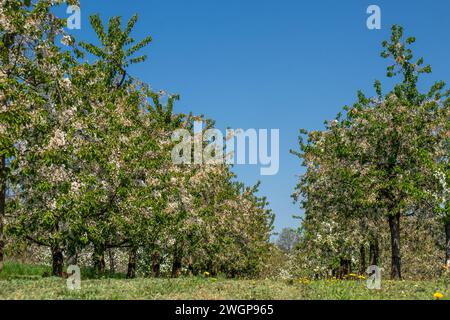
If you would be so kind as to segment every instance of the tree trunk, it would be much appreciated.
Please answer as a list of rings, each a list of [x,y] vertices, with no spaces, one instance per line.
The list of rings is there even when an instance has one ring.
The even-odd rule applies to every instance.
[[[153,277],[159,277],[160,275],[160,256],[159,252],[154,252],[152,255],[152,273]]]
[[[128,269],[127,274],[127,278],[131,279],[135,278],[136,274],[136,260],[137,250],[134,248],[133,247],[130,251],[129,256]]]
[[[395,215],[389,215],[389,223],[391,238],[391,251],[392,255],[391,266],[391,279],[401,279],[401,266],[400,243],[400,212]]]
[[[112,248],[110,248],[108,249],[109,265],[109,270],[111,274],[114,274],[115,272],[115,260],[114,253]]]
[[[360,248],[360,273],[361,275],[365,274],[367,268],[366,261],[366,249],[364,245],[361,245]]]
[[[446,231],[446,259],[447,269],[450,270],[450,218],[446,223],[445,227]]]
[[[192,256],[189,256],[188,261],[188,274],[189,276],[193,276],[195,273],[194,266],[194,262]]]
[[[0,273],[3,269],[4,251],[5,242],[4,239],[4,221],[5,214],[6,192],[6,175],[5,171],[6,167],[6,160],[3,154],[0,158]]]
[[[51,248],[52,258],[52,274],[53,276],[62,277],[63,275],[63,268],[64,262],[62,250],[57,246]]]
[[[338,275],[338,278],[343,278],[346,276],[351,273],[351,261],[350,259],[342,258],[340,260],[340,267]]]
[[[379,260],[379,246],[378,239],[376,238],[371,241],[369,249],[369,261],[370,265],[373,265],[378,266]]]
[[[104,255],[105,249],[102,247],[94,247],[93,259],[94,267],[98,275],[103,275],[105,272],[105,260]]]
[[[5,212],[7,180],[6,173],[6,157],[3,153],[0,157],[0,273],[3,269],[4,263],[4,258],[5,236],[4,237]],[[10,51],[15,42],[16,34],[7,32],[3,34],[2,38],[0,40],[3,46],[8,53]],[[2,56],[2,65],[6,66],[10,64],[10,56],[11,55],[7,54]],[[1,99],[2,107],[7,107],[8,105],[5,99]],[[6,74],[10,78],[9,72],[5,73],[2,71],[2,76]]]
[[[171,274],[172,278],[176,278],[180,276],[181,274],[182,263],[181,260],[181,256],[178,252],[174,254],[174,256],[172,266],[172,272]]]

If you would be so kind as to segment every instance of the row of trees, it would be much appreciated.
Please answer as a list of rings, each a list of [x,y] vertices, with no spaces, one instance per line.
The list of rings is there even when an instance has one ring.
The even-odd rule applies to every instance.
[[[403,28],[394,25],[390,41],[383,42],[382,57],[391,59],[394,63],[387,68],[387,77],[402,76],[402,81],[389,92],[383,95],[381,82],[375,81],[376,98],[368,98],[362,92],[358,92],[358,103],[344,109],[333,121],[327,122],[325,130],[308,132],[302,130],[299,140],[300,152],[293,151],[303,160],[306,171],[301,177],[293,196],[305,210],[305,217],[303,222],[301,248],[307,251],[306,256],[316,257],[316,274],[324,276],[347,273],[357,260],[361,266],[360,270],[364,273],[366,265],[379,263],[379,243],[387,227],[390,235],[391,267],[391,279],[401,279],[401,222],[407,217],[409,232],[419,232],[419,224],[436,221],[440,224],[439,234],[445,236],[446,244],[445,249],[446,261],[450,260],[449,154],[450,150],[449,91],[444,91],[445,83],[437,82],[425,93],[419,92],[418,81],[421,74],[431,72],[431,67],[423,65],[423,58],[415,61],[410,45],[416,42],[414,38],[403,39]],[[429,232],[437,230],[430,227]],[[432,240],[432,233],[427,241]]]
[[[81,253],[90,251],[96,271],[105,273],[105,254],[112,249],[119,249],[128,253],[128,277],[135,277],[139,257],[149,273],[159,276],[162,265],[170,265],[170,275],[177,276],[184,271],[194,274],[203,271],[234,276],[255,276],[266,266],[268,255],[283,257],[268,243],[274,217],[265,200],[256,195],[258,186],[246,187],[236,181],[228,165],[174,165],[171,158],[173,132],[179,128],[193,132],[193,121],[204,120],[207,129],[215,123],[201,116],[178,114],[172,111],[178,96],[154,91],[146,84],[130,76],[127,71],[129,65],[146,61],[146,56],[136,56],[137,52],[151,42],[150,36],[137,42],[130,35],[138,18],[134,17],[123,28],[120,17],[112,17],[106,29],[97,15],[91,17],[91,24],[99,38],[100,46],[77,41],[63,32],[65,21],[52,15],[52,6],[77,3],[73,1],[0,0],[0,272],[3,264],[5,244],[19,241],[51,251],[53,275],[62,276],[64,263],[76,263]],[[384,95],[379,81],[375,83],[376,97],[368,98],[359,91],[357,103],[328,123],[323,131],[301,132],[299,156],[306,168],[293,195],[305,210],[301,233],[286,231],[278,244],[289,256],[295,246],[315,276],[343,275],[356,265],[362,273],[368,264],[379,264],[385,239],[390,238],[391,276],[395,279],[402,277],[400,236],[406,232],[422,243],[441,243],[445,235],[445,259],[450,261],[449,156],[449,92],[444,92],[444,83],[438,81],[425,94],[418,91],[419,74],[432,72],[422,59],[414,61],[410,47],[415,38],[403,39],[402,27],[393,26],[391,40],[383,43],[383,57],[394,60],[387,70],[389,77],[402,75],[402,81]],[[14,246],[9,246],[9,254],[14,255]],[[414,250],[408,241],[406,250]]]
[[[257,187],[247,187],[237,182],[228,165],[174,165],[171,160],[172,134],[176,129],[186,129],[192,132],[194,120],[204,120],[210,127],[214,123],[200,116],[177,114],[172,110],[178,96],[154,91],[146,84],[130,76],[127,71],[129,65],[145,61],[147,56],[136,56],[137,52],[151,42],[150,36],[136,43],[130,34],[138,18],[133,16],[123,29],[120,17],[111,18],[106,29],[98,15],[91,16],[90,21],[100,41],[100,46],[77,41],[63,32],[65,21],[52,15],[52,7],[61,4],[77,4],[72,1],[52,1],[0,0],[0,154],[0,271],[6,237],[51,249],[53,274],[61,277],[65,261],[75,264],[80,253],[88,248],[92,250],[93,262],[98,273],[105,272],[105,252],[115,247],[129,252],[128,277],[135,277],[138,253],[142,251],[149,264],[149,272],[159,276],[161,263],[171,263],[171,276],[178,276],[184,268],[195,274],[200,271],[221,272],[231,276],[258,274],[268,252],[273,217],[265,199],[256,196]]]

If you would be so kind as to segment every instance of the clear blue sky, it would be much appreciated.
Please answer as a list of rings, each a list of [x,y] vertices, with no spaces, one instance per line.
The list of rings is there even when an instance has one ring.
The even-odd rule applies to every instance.
[[[140,18],[134,33],[135,38],[140,39],[147,35],[153,36],[153,43],[145,50],[149,57],[148,61],[130,69],[132,74],[150,84],[153,88],[181,94],[181,101],[175,106],[178,112],[194,112],[216,120],[216,127],[223,130],[227,127],[236,128],[280,128],[280,170],[276,176],[260,176],[258,166],[236,166],[235,171],[241,180],[250,185],[261,179],[261,195],[266,195],[276,215],[276,230],[286,227],[298,227],[299,222],[291,217],[302,214],[298,205],[294,205],[290,196],[302,171],[299,160],[288,151],[297,147],[298,128],[322,129],[324,120],[333,118],[343,105],[354,103],[357,89],[373,94],[372,85],[377,78],[387,85],[385,78],[386,61],[380,58],[381,41],[387,38],[391,24],[404,25],[407,35],[417,36],[416,53],[433,66],[433,74],[425,77],[424,85],[434,80],[450,81],[450,0],[418,1],[374,1],[348,0],[344,1],[252,0],[166,0],[162,1],[144,0],[81,0],[82,29],[69,31],[79,39],[92,40],[94,36],[88,22],[89,14],[100,13],[103,19],[118,14],[127,19],[137,12]],[[368,30],[366,26],[366,9],[371,4],[380,5],[382,12],[382,30]]]

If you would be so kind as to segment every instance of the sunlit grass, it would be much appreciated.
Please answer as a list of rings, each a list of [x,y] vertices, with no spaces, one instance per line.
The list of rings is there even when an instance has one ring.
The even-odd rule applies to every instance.
[[[426,300],[449,299],[450,293],[450,277],[431,281],[397,281],[383,280],[381,290],[367,290],[365,280],[361,279],[344,281],[340,280],[329,280],[313,281],[305,279],[279,280],[232,280],[221,278],[211,278],[202,276],[173,279],[163,279],[139,278],[131,280],[116,278],[94,279],[87,279],[82,281],[82,289],[78,291],[71,291],[67,289],[66,280],[53,277],[42,277],[42,273],[49,272],[47,267],[24,266],[8,264],[0,278],[0,299],[251,299],[288,299],[292,300],[301,299],[326,299],[341,300],[364,299],[417,299]]]

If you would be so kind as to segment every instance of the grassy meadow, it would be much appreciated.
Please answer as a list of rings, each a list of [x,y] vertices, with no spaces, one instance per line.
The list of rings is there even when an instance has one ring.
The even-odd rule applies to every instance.
[[[437,300],[436,293],[441,293],[443,297],[437,296],[443,300],[449,299],[450,293],[450,277],[432,281],[397,281],[383,280],[381,290],[367,290],[365,280],[357,277],[353,280],[331,280],[311,281],[306,279],[284,280],[233,280],[221,278],[201,277],[183,277],[176,279],[168,279],[138,278],[130,280],[119,274],[112,277],[101,279],[89,278],[89,271],[83,270],[82,274],[88,275],[81,283],[81,290],[68,290],[65,279],[45,276],[51,271],[47,266],[33,266],[12,262],[8,262],[0,276],[0,299],[152,299],[234,299],[263,300],[267,299],[294,300],[328,299],[337,300],[362,299],[367,300],[405,299]]]

